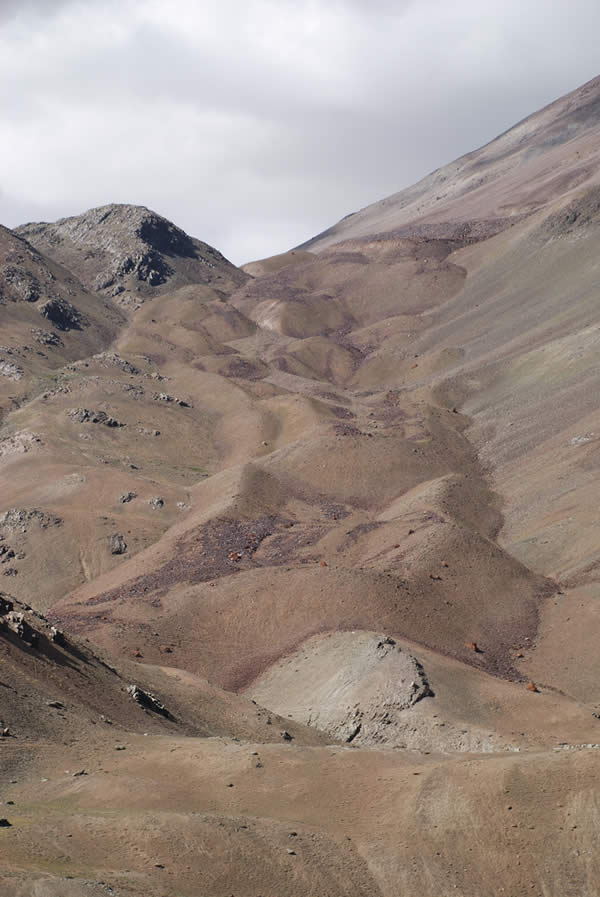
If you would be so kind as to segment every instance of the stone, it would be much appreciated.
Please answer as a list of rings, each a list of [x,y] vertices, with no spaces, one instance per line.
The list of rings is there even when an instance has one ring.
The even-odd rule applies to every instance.
[[[66,645],[66,638],[63,632],[55,627],[56,626],[51,626],[50,631],[50,640],[54,643],[61,645]]]
[[[123,536],[118,533],[114,533],[110,538],[110,550],[112,555],[120,555],[124,554],[127,550],[127,544]]]
[[[157,429],[152,429],[140,426],[136,427],[137,432],[144,436],[149,436],[156,437],[161,435],[161,431]]]
[[[24,375],[24,370],[13,362],[1,359],[0,360],[0,375],[4,376],[11,380],[18,381],[22,379]]]
[[[20,612],[11,611],[3,617],[3,621],[7,628],[32,647],[36,645],[39,639],[39,635],[35,629],[29,624],[25,618],[24,614]]]
[[[15,557],[15,551],[5,544],[1,544],[0,547],[0,563],[4,564]]]
[[[160,497],[151,497],[148,502],[149,506],[154,510],[158,510],[164,508],[164,500]]]
[[[41,315],[51,322],[58,329],[62,331],[77,330],[81,330],[84,323],[84,319],[80,312],[70,303],[63,299],[59,298],[52,298],[40,306],[39,310]]]
[[[122,494],[119,499],[120,503],[128,503],[137,498],[137,493],[134,491],[129,491],[129,492]]]
[[[132,684],[126,689],[131,698],[143,708],[159,714],[170,719],[171,714],[155,695],[140,688],[139,686]]]
[[[190,403],[182,399],[167,393],[159,393],[154,396],[155,400],[164,402],[165,403],[173,403],[181,407],[187,408],[191,407]]]
[[[23,533],[27,531],[29,523],[36,522],[43,530],[51,526],[60,526],[63,522],[62,518],[48,514],[38,509],[11,508],[5,512],[0,517],[0,528],[16,531]]]
[[[75,422],[82,423],[87,423],[102,424],[111,428],[119,428],[126,425],[103,411],[97,411],[84,408],[74,408],[67,411],[68,416],[72,418]]]
[[[42,293],[42,288],[39,279],[31,272],[19,265],[10,264],[3,267],[0,272],[3,281],[11,287],[14,297],[27,302],[36,302],[40,297]]]

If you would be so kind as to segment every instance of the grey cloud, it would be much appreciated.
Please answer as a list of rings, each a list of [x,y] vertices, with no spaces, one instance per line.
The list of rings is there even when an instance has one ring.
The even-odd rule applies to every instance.
[[[1,0],[0,5],[0,21],[6,21],[17,16],[28,16],[35,15],[41,17],[50,17],[54,15],[62,8],[75,0]]]
[[[489,0],[483,11],[476,0],[400,2],[353,0],[289,3],[266,0],[221,0],[221,4],[198,4],[193,0],[101,0],[93,4],[73,4],[69,17],[44,20],[31,3],[28,26],[48,34],[43,51],[26,57],[27,35],[9,23],[0,34],[0,85],[10,71],[20,89],[4,96],[4,139],[0,147],[0,221],[13,226],[23,219],[57,217],[110,201],[137,202],[153,207],[199,237],[213,243],[237,262],[281,251],[332,224],[343,215],[402,188],[447,161],[482,144],[529,113],[597,74],[595,35],[600,25],[600,5],[590,0],[555,0],[550,11],[545,0]]]
[[[338,0],[339,4],[347,9],[359,12],[364,15],[371,16],[374,14],[384,14],[394,16],[402,15],[409,8],[414,6],[419,0]]]

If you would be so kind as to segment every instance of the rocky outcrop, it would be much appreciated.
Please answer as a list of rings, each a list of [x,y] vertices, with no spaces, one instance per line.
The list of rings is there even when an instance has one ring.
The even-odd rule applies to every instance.
[[[163,402],[168,404],[172,403],[181,407],[187,408],[191,407],[190,403],[186,400],[180,398],[167,393],[162,392],[154,395],[154,400]]]
[[[0,439],[0,458],[17,454],[25,454],[32,450],[41,447],[43,444],[41,437],[36,434],[23,430]]]
[[[40,314],[61,331],[78,330],[82,329],[85,322],[84,318],[78,310],[70,303],[63,299],[57,298],[53,298],[44,303],[40,307]]]
[[[39,278],[25,268],[21,266],[13,264],[7,264],[0,271],[0,276],[15,298],[27,302],[36,302],[42,294],[42,289]]]
[[[21,508],[11,508],[0,515],[0,530],[5,530],[25,533],[29,527],[30,524],[35,522],[40,528],[45,529],[51,526],[60,526],[64,521],[58,516],[47,513],[36,508],[31,509]]]
[[[17,635],[17,637],[26,643],[31,646],[36,646],[39,640],[39,634],[27,620],[24,613],[15,611],[10,611],[0,619],[0,624],[10,631]]]
[[[114,533],[110,538],[110,550],[112,555],[122,555],[126,553],[127,549],[127,544],[123,536],[118,533]]]
[[[54,347],[62,345],[62,341],[58,334],[52,331],[44,330],[40,328],[31,328],[31,332],[34,340],[42,345]]]
[[[144,709],[156,713],[170,719],[171,715],[167,709],[157,697],[151,693],[141,688],[136,684],[132,684],[126,689],[131,698]]]
[[[252,694],[259,703],[284,716],[322,730],[345,742],[366,745],[406,745],[407,734],[414,725],[410,713],[413,707],[424,699],[433,696],[424,668],[418,659],[399,646],[393,638],[360,631],[331,633],[310,638],[293,654],[273,666],[251,685]]]
[[[67,415],[73,420],[78,423],[87,423],[102,424],[110,428],[119,428],[126,425],[103,411],[91,410],[84,408],[68,409]]]
[[[0,225],[0,305],[19,304],[33,305],[48,320],[54,325],[63,330],[82,328],[85,318],[73,305],[72,299],[83,291],[81,286],[69,273],[54,266],[52,261],[14,232]]]
[[[247,279],[246,275],[226,260],[216,249],[190,236],[163,217],[145,207],[128,205],[113,204],[89,210],[78,216],[62,219],[54,223],[33,223],[17,228],[17,232],[39,249],[74,272],[88,289],[123,299],[123,293],[136,293],[136,301],[160,288],[171,288],[191,283],[217,283],[223,287],[239,285]]]

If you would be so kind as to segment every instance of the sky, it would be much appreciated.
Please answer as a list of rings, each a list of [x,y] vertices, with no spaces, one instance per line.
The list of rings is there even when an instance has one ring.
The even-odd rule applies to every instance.
[[[0,222],[10,227],[29,221],[52,220],[114,201],[148,206],[217,248],[237,264],[287,250],[323,230],[347,214],[410,185],[434,169],[488,141],[519,120],[600,73],[597,46],[600,23],[599,0],[248,0],[0,0]]]

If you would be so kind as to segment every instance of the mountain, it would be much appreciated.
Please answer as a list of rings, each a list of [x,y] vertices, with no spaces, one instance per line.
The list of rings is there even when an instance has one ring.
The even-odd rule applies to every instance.
[[[2,344],[0,348],[0,421],[8,410],[14,410],[28,393],[33,381],[47,384],[56,370],[68,363],[102,350],[114,340],[124,321],[123,314],[111,301],[91,295],[73,273],[40,252],[25,240],[6,228],[0,226],[0,320]]]
[[[113,204],[89,210],[81,215],[63,219],[53,223],[31,223],[19,227],[16,232],[32,244],[75,272],[88,289],[119,298],[120,303],[135,303],[146,297],[188,284],[211,284],[217,288],[225,289],[233,283],[242,284],[245,277],[214,248],[190,236],[163,217],[144,207],[121,204]]]
[[[196,895],[391,895],[596,895],[600,858],[595,844],[600,770],[600,683],[597,641],[599,459],[597,258],[600,247],[600,161],[597,157],[599,78],[420,184],[345,220],[301,249],[235,269],[225,262],[210,282],[204,264],[184,254],[190,237],[140,237],[147,211],[118,206],[5,236],[45,290],[56,281],[89,324],[58,333],[64,345],[23,372],[16,402],[6,403],[0,436],[0,565],[7,601],[41,631],[37,647],[15,634],[13,617],[0,624],[4,745],[6,820],[0,839],[3,893],[20,897]],[[31,301],[15,295],[19,279],[9,272],[0,309],[19,358],[26,358],[24,313],[37,322],[46,293]],[[142,245],[162,254],[172,273],[152,285],[143,266],[123,272],[114,259],[133,258]],[[174,718],[126,693],[131,684],[155,696]],[[52,699],[70,709],[52,735]],[[52,625],[72,647],[53,647]],[[95,279],[112,270],[115,285]],[[164,221],[166,235],[183,233]]]
[[[524,120],[482,148],[468,154],[434,172],[415,185],[347,216],[332,227],[303,244],[302,249],[317,250],[344,240],[382,233],[396,232],[398,236],[422,236],[478,240],[498,232],[575,190],[599,185],[600,148],[600,78],[596,78]]]

